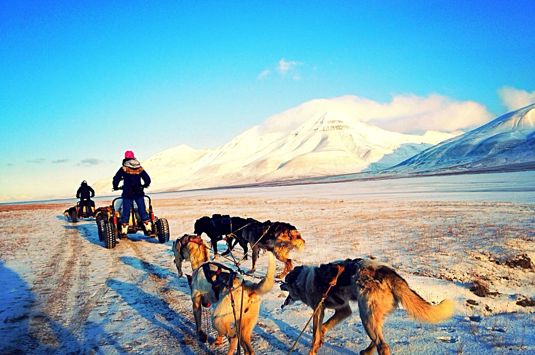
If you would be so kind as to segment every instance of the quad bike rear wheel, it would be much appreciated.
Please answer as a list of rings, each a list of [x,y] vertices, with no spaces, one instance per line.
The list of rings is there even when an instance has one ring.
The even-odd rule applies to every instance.
[[[107,249],[112,249],[116,246],[117,242],[117,238],[116,234],[115,227],[112,223],[106,222],[108,223],[104,223],[104,244]]]
[[[169,225],[167,219],[163,218],[159,218],[155,223],[157,236],[160,243],[165,243],[169,241],[170,236]]]

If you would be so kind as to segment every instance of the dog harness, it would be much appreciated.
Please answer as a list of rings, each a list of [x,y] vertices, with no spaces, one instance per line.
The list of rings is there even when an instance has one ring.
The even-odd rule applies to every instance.
[[[178,250],[181,259],[186,259],[186,258],[183,253],[184,247],[189,243],[194,243],[199,245],[200,247],[204,243],[200,235],[186,235],[185,236],[174,242],[176,243],[175,250]]]
[[[233,270],[221,264],[211,262],[213,263],[206,263],[201,266],[203,270],[206,280],[211,284],[217,300],[219,300],[219,297],[224,288],[231,288],[236,277],[237,273]]]

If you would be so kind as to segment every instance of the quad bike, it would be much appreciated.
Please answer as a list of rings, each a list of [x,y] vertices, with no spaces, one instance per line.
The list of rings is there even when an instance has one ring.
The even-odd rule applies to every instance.
[[[90,218],[94,217],[95,205],[94,201],[90,200],[86,202],[88,204],[81,205],[80,201],[74,206],[64,211],[64,214],[71,222],[76,223],[79,219],[84,218]]]
[[[159,242],[162,243],[169,241],[170,233],[167,219],[163,218],[159,218],[154,215],[150,196],[144,195],[145,203],[150,219],[147,228],[141,219],[137,206],[134,201],[130,214],[127,234],[132,233],[136,233],[142,230],[146,236],[157,237]],[[122,207],[122,197],[118,197],[113,200],[110,213],[106,219],[101,219],[105,222],[100,222],[102,225],[102,238],[106,248],[111,249],[116,246],[118,239],[126,237],[126,235],[121,234],[121,224],[120,219]],[[101,233],[100,226],[97,221],[100,237]]]

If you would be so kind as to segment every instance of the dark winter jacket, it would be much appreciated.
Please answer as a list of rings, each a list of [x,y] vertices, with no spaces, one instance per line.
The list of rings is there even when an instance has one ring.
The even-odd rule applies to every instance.
[[[113,179],[113,189],[117,190],[122,179],[123,183],[123,188],[122,197],[127,198],[135,198],[144,195],[143,188],[149,187],[151,180],[148,174],[136,159],[123,159],[123,166],[118,170]]]
[[[88,200],[93,197],[95,196],[95,191],[86,183],[82,183],[78,190],[77,191],[76,197],[82,200]]]

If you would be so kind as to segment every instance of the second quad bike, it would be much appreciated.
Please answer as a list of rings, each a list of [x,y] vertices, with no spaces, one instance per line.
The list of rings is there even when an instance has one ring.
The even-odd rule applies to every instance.
[[[164,218],[159,218],[154,215],[151,197],[144,195],[145,203],[150,218],[147,228],[141,219],[139,214],[138,207],[134,202],[130,213],[128,227],[128,234],[135,233],[142,231],[146,236],[157,237],[159,242],[162,243],[169,241],[170,234],[168,221]],[[107,210],[102,212],[101,218],[97,217],[97,225],[99,232],[99,239],[104,242],[106,248],[111,249],[115,247],[119,239],[127,236],[121,234],[121,225],[120,218],[122,210],[122,197],[117,197],[112,201],[112,205],[107,208]]]
[[[91,200],[88,200],[81,204],[80,200],[76,205],[64,211],[64,214],[67,219],[75,224],[79,219],[86,218],[90,218],[94,217],[95,209],[95,203]]]

